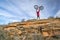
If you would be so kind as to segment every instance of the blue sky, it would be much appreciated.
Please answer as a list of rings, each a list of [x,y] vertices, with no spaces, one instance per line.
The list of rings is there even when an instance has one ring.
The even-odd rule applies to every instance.
[[[41,19],[45,19],[49,17],[49,16],[53,16],[56,17],[56,16],[60,17],[60,0],[0,0],[0,24],[7,24],[7,23],[21,21],[23,19],[27,20],[30,19],[36,19],[36,12],[35,11],[37,10],[34,9],[34,5],[37,5],[42,6],[40,5],[44,6],[44,10],[41,11],[41,16],[40,14]]]

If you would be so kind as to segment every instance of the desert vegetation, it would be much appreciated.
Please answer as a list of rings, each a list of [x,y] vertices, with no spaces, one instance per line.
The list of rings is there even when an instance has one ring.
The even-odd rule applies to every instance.
[[[27,23],[25,25],[22,25],[20,23],[17,23],[17,24],[15,23],[17,25],[13,26],[13,24],[11,26],[9,24],[4,26],[0,26],[0,40],[60,40],[60,29],[58,29],[58,28],[60,28],[60,19],[59,18],[56,18],[56,20],[54,19],[53,20],[50,20],[50,19],[46,20],[44,19],[43,21],[42,20],[40,21],[40,20],[34,20],[34,22],[33,22],[33,20],[27,21],[29,23],[30,22],[32,25],[28,27],[23,27],[28,24]],[[32,22],[38,24],[38,22],[41,22],[42,21],[43,23],[41,23],[41,25],[39,25],[37,26],[32,24]],[[47,24],[47,21],[50,20],[48,23],[48,24]],[[45,36],[47,31],[47,36]],[[23,21],[23,23],[26,22],[26,21]],[[45,22],[47,25],[45,25]],[[45,32],[45,35],[44,35],[44,32]],[[44,24],[43,26],[42,24]],[[44,21],[45,20],[45,21]],[[31,21],[31,22],[30,21]],[[36,21],[36,22],[35,21]],[[35,26],[36,26],[36,27]],[[57,28],[57,29],[56,28]]]

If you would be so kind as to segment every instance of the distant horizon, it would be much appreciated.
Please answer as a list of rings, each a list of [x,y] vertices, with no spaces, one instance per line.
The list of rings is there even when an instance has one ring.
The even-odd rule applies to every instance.
[[[23,21],[35,20],[46,20],[51,19],[50,16],[49,18],[43,19],[31,19],[25,20]],[[23,18],[21,21],[18,21],[10,22],[6,24],[0,24],[1,25],[7,25],[11,23],[20,22],[22,22]],[[57,18],[55,17],[51,18],[53,19]],[[60,17],[58,17],[59,18],[60,20]]]

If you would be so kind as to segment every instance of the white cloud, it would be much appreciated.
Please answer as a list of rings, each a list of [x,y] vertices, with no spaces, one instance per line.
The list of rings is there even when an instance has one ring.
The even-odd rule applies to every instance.
[[[19,21],[23,19],[29,20],[27,19],[32,19],[36,18],[36,12],[35,11],[37,10],[34,9],[34,5],[38,4],[39,6],[42,5],[44,6],[44,10],[42,11],[41,12],[41,18],[46,18],[50,15],[48,15],[49,11],[47,10],[46,3],[44,4],[45,1],[41,0],[37,1],[39,0],[6,0],[7,3],[5,3],[5,2],[0,5],[2,7],[6,9],[7,10],[0,10],[0,15],[5,16],[3,17],[7,17],[7,19],[5,18],[2,20],[6,19],[5,20],[7,23],[12,22]],[[47,11],[48,11],[48,12],[47,13]]]
[[[19,20],[10,19],[10,22],[18,22]]]
[[[60,9],[55,15],[54,17],[60,17]]]
[[[26,17],[29,16],[31,18],[34,17],[35,18],[36,15],[35,15],[34,5],[37,4],[37,0],[21,0],[19,1],[19,0],[11,0],[9,2],[11,2],[14,3],[16,7],[18,8],[18,9],[14,10],[15,11],[17,12],[17,14],[23,15],[22,16],[26,16]],[[19,13],[18,11],[20,11]],[[18,11],[15,10],[18,10]],[[14,6],[14,5],[13,6]],[[19,9],[19,10],[18,10]]]
[[[15,16],[9,13],[2,10],[0,10],[0,15],[6,17],[10,17],[8,18],[12,17],[16,17]]]

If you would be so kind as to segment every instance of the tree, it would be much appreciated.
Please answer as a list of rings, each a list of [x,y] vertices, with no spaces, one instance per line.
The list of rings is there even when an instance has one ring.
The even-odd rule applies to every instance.
[[[51,16],[49,17],[47,18],[50,19],[54,18],[55,17]]]
[[[21,22],[24,22],[25,20],[26,19],[22,19]]]
[[[56,19],[60,19],[60,17],[57,16]]]

